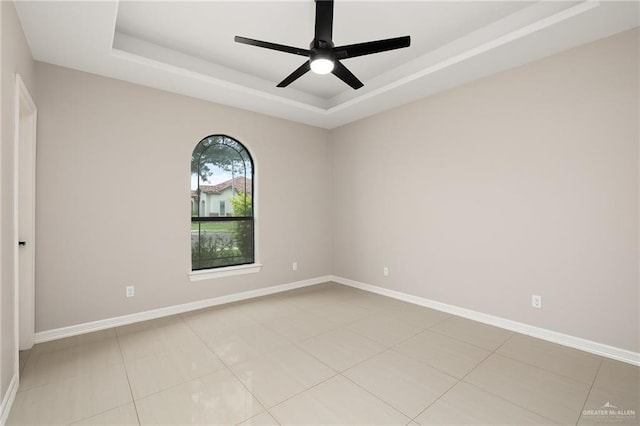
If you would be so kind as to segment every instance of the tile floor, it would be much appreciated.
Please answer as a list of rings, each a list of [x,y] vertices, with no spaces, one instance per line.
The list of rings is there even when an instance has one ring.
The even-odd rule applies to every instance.
[[[235,425],[293,425],[310,424],[343,425],[521,424],[640,424],[639,368],[468,320],[336,284],[330,283],[294,291],[37,345],[21,355],[22,374],[20,387],[8,421],[8,425],[69,424],[96,425],[224,424]]]

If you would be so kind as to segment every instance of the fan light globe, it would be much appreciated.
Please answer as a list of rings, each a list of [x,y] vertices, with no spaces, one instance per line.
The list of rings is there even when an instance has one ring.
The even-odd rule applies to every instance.
[[[333,71],[334,66],[334,62],[332,60],[324,58],[317,58],[312,61],[310,65],[311,69],[314,73],[322,75],[327,74]]]

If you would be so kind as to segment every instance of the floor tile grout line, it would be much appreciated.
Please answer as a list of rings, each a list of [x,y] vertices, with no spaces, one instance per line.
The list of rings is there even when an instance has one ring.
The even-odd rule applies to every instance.
[[[525,407],[518,403],[510,400],[502,396],[482,387],[466,381],[465,379],[474,371],[478,368],[492,356],[503,356],[497,352],[514,334],[504,342],[492,352],[460,379],[460,382],[464,382],[465,384],[470,385],[489,394],[499,398],[509,403],[534,414],[537,416],[542,417],[556,424],[561,424],[555,420],[551,419],[545,415],[534,411],[527,407]],[[516,360],[508,358],[515,362],[520,363],[538,370],[553,374],[553,373],[541,368]],[[581,383],[575,380],[571,380],[577,383]]]
[[[347,380],[361,389],[375,398],[394,410],[408,419],[409,419],[409,423],[414,420],[410,416],[406,414],[399,409],[367,389],[356,382],[349,377],[344,375],[345,374],[340,373],[340,376]]]
[[[394,343],[389,347],[392,348],[393,348],[402,344],[416,337],[421,334],[422,334],[426,331],[428,331],[428,329],[423,329],[406,338]]]
[[[232,368],[238,365],[255,360],[256,358],[265,356],[281,350],[288,346],[294,346],[294,343],[289,341],[285,341],[282,345],[272,348],[261,351],[243,360],[232,363],[226,361],[218,356],[222,363],[228,367],[228,368]],[[217,356],[214,350],[210,347],[208,343],[206,344],[212,352]]]
[[[236,374],[233,369],[221,360],[222,363],[228,370],[256,400],[264,409],[267,412],[277,421],[277,419],[271,414],[270,409],[275,407],[283,403],[296,396],[301,394],[326,381],[340,374],[333,369],[298,345],[298,342],[288,340],[286,336],[276,330],[272,329],[263,323],[259,323],[273,332],[284,337],[288,341],[290,345],[296,347],[306,354],[324,365],[336,374],[334,374],[326,379],[308,388],[306,388],[271,407],[267,407],[260,399],[257,395],[253,394],[243,381]],[[193,333],[197,335],[210,350],[212,350],[207,343],[203,341],[201,336],[191,327],[189,326]],[[273,353],[283,348],[282,347],[268,352]],[[260,355],[267,355],[264,353]],[[333,331],[330,330],[326,332]],[[309,338],[316,337],[313,336]],[[242,421],[249,420],[246,419]],[[249,360],[245,360],[244,362]],[[241,363],[237,363],[236,365]]]
[[[350,329],[346,326],[341,326],[341,327],[323,332],[319,334],[300,341],[297,343],[303,343],[312,339],[317,338],[321,336],[341,330],[355,334],[364,339],[379,345],[386,347],[388,347],[388,345],[384,343],[378,341],[368,336],[359,333],[355,331]]]
[[[553,376],[556,376],[569,381],[573,382],[574,384],[586,386],[593,386],[593,381],[591,384],[583,382],[571,377],[552,371],[546,369],[542,367],[536,365],[530,364],[524,361],[510,357],[500,353],[493,352],[480,362],[482,363],[492,356],[496,356],[506,358],[512,361],[540,371],[544,372]],[[465,376],[462,380],[475,369],[481,365],[479,364],[475,367],[468,373]],[[603,363],[602,359],[600,362]],[[594,378],[595,381],[595,375]]]
[[[486,393],[495,397],[512,405],[524,410],[537,416],[543,418],[556,425],[560,425],[563,424],[555,420],[554,420],[543,414],[536,412],[529,408],[523,406],[516,402],[509,400],[502,396],[484,388],[472,383],[462,380],[461,382],[478,390],[479,391]]]
[[[198,337],[213,354],[217,357],[224,367],[245,389],[258,403],[262,407],[264,411],[258,413],[254,416],[247,418],[238,423],[238,425],[248,420],[261,414],[262,413],[266,412],[279,424],[280,424],[270,412],[268,407],[251,391],[240,377],[233,371],[232,366],[226,364],[215,352],[193,328],[185,320],[185,322],[192,332],[198,336]],[[256,323],[262,325],[264,324],[258,323]],[[236,365],[241,363],[237,363]]]
[[[264,407],[267,412],[277,421],[278,421],[276,417],[272,414],[270,410],[282,404],[301,394],[306,392],[338,376],[342,376],[341,372],[336,372],[336,370],[331,367],[321,360],[319,359],[299,345],[300,341],[290,341],[291,345],[296,347],[304,353],[324,365],[335,374],[332,375],[324,380],[321,381],[290,396],[284,400],[278,403],[273,406],[268,408],[261,403]],[[336,329],[328,330],[322,333],[312,336],[304,340],[307,340],[322,334],[337,330]],[[281,333],[276,330],[272,329],[272,331],[284,336],[288,340],[287,336],[285,336]],[[339,329],[345,325],[342,325],[338,327]],[[259,401],[260,401],[255,395],[253,396]],[[265,327],[270,328],[266,324]]]
[[[203,377],[212,374],[216,373],[225,369],[229,372],[232,376],[258,403],[262,407],[264,411],[258,413],[254,416],[247,418],[238,423],[239,424],[248,420],[251,418],[255,417],[263,412],[268,412],[267,407],[260,400],[246,385],[235,373],[231,367],[231,366],[224,362],[215,352],[193,327],[181,316],[181,318],[194,335],[196,335],[200,341],[204,344],[208,351],[212,353],[219,361],[224,368],[212,373],[207,373],[192,380],[199,380]],[[183,383],[191,381],[191,380],[188,381]]]
[[[596,380],[604,362],[604,359],[601,359],[594,377],[588,392],[587,393],[580,412],[576,421],[576,425],[577,425],[582,417],[582,413],[584,412],[586,405],[587,402],[594,388]]]
[[[282,336],[289,341],[294,344],[299,342],[300,339],[292,340],[287,336],[283,333],[275,328],[264,323],[262,325],[274,332]],[[311,338],[316,337],[322,334],[330,332],[338,329],[339,328],[343,327],[343,324],[338,324],[336,326],[304,338],[303,340],[307,340]],[[321,320],[327,319],[318,315],[302,310],[297,313],[309,315],[309,314],[314,316]]]
[[[438,367],[428,362],[418,358],[412,356],[401,351],[397,347],[392,347],[388,350],[395,352],[395,353],[408,358],[430,368],[442,374],[455,380],[459,381],[461,380],[459,377],[455,376],[449,372],[447,372]]]
[[[405,353],[401,351],[397,348],[393,347],[389,349],[391,349],[398,353],[407,357],[415,361],[419,362],[432,368],[438,371],[439,372],[451,377],[457,380],[461,380],[459,378],[444,370],[441,367],[409,354]]]
[[[173,384],[165,388],[160,389],[144,395],[137,398],[133,398],[133,401],[140,401],[156,395],[163,392],[167,391],[186,384],[192,382],[200,381],[203,377],[215,374],[223,370],[222,368],[213,372],[206,373],[200,376],[182,381],[179,383]]]
[[[492,356],[501,356],[498,352],[503,346],[517,334],[512,332],[508,338],[497,347],[493,351],[466,374],[461,378],[459,383],[462,382],[473,387],[496,397],[511,404],[527,411],[536,415],[537,416],[542,417],[556,424],[560,424],[557,421],[550,419],[545,415],[537,413],[532,410],[506,398],[493,392],[469,382],[465,380],[470,374],[478,368]],[[529,365],[524,363],[522,364]],[[541,369],[539,370],[546,371]],[[537,367],[531,366],[535,368]]]
[[[283,424],[279,421],[278,420],[275,416],[275,415],[271,413],[269,409],[266,409],[266,411],[271,417],[278,425],[282,425]]]
[[[340,375],[340,373],[336,373],[326,378],[315,384],[296,393],[277,403],[269,408],[265,407],[265,410],[271,412],[269,411],[273,409],[298,396],[313,389],[318,386]],[[276,420],[277,422],[277,418],[273,415],[272,415]]]
[[[242,361],[237,362],[233,364],[228,364],[218,356],[208,342],[206,341],[187,323],[189,327],[200,339],[207,347],[211,351],[220,359],[223,364],[230,368],[236,365],[252,360],[259,356],[263,356],[277,351],[287,346],[295,346],[309,355],[326,365],[322,360],[318,359],[298,344],[303,341],[295,340],[291,340],[283,333],[264,324],[265,321],[256,321],[256,324],[243,327],[238,327],[238,329],[255,327],[257,325],[264,327],[282,338],[287,342],[281,346],[264,351],[261,351],[261,353]],[[326,333],[337,330],[338,328],[330,330],[324,331],[309,337],[303,340],[304,341],[314,338]],[[326,366],[333,370],[330,366]]]
[[[365,337],[389,348],[404,342],[416,336],[422,332],[423,330],[422,329],[409,336],[391,344],[383,342],[380,341],[369,336],[364,333],[357,330],[352,329],[348,326],[345,328],[363,337]],[[404,322],[403,325],[407,325]],[[361,321],[360,319],[358,322]]]
[[[439,324],[435,324],[431,327],[429,329],[425,330],[451,339],[460,342],[488,351],[493,352],[498,348],[493,349],[481,346],[458,337],[452,336],[446,333],[436,330],[432,328]],[[515,332],[509,332],[508,331],[509,335],[505,341],[509,339]],[[499,349],[504,343],[503,341],[498,347]]]
[[[481,360],[470,370],[466,374],[460,378],[456,378],[457,382],[448,389],[427,407],[418,414],[413,420],[414,420],[436,403],[448,393],[455,387],[459,385],[469,374],[477,368],[483,363],[491,356],[497,351],[497,347],[493,352],[491,352],[485,357]],[[503,343],[503,344],[513,336],[510,335]],[[503,346],[501,344],[499,347]],[[466,383],[468,382],[463,382]]]
[[[491,350],[492,354],[496,354],[504,345],[514,337],[517,333],[513,332],[510,332],[509,336],[500,344],[493,350],[492,351]]]
[[[195,329],[185,320],[180,314],[180,318],[182,321],[187,327],[198,339],[210,353],[217,358],[219,362],[226,366],[226,364],[215,352],[208,344],[199,333],[197,333]],[[199,377],[202,377],[208,374],[203,374],[203,375]]]
[[[200,340],[215,357],[233,374],[232,367],[242,363],[250,361],[260,356],[264,356],[276,351],[280,350],[286,346],[291,344],[290,340],[286,340],[286,344],[262,351],[257,351],[256,354],[244,360],[240,361],[230,364],[219,356],[216,352],[202,336],[195,330],[191,326],[186,320],[185,322],[191,330]],[[233,329],[232,333],[235,333],[235,330],[247,328],[252,328],[258,325],[267,328],[262,322],[256,322],[256,325],[251,325],[239,327]],[[272,332],[282,337],[282,335],[273,330],[269,329]],[[269,295],[264,297],[270,297]]]
[[[255,399],[258,404],[262,407],[263,411],[262,411],[254,416],[247,418],[238,423],[244,422],[260,414],[269,411],[268,407],[262,402],[258,396],[253,393],[241,379],[237,376],[233,370],[225,365],[225,367],[230,373],[240,384],[248,393],[250,395]]]
[[[390,347],[386,347],[385,349],[361,361],[360,361],[353,365],[337,373],[342,374],[363,364],[379,356],[388,352],[392,351],[394,350]]]
[[[492,356],[495,355],[499,348],[503,346],[509,340],[513,337],[513,334],[493,351],[491,352],[461,378],[457,379],[458,381],[454,384],[414,418],[412,420],[417,422],[416,419],[447,394],[461,383],[471,386],[479,390],[479,391],[487,393],[504,401],[536,415],[537,416],[542,417],[556,424],[559,424],[555,421],[545,416],[535,412],[528,408],[507,399],[486,389],[463,380],[488,359]]]
[[[208,351],[217,358],[223,367],[215,371],[206,373],[194,378],[182,381],[181,382],[145,395],[137,399],[133,398],[134,406],[136,409],[136,415],[138,415],[136,401],[142,400],[185,384],[191,382],[200,381],[203,377],[217,373],[226,369],[247,391],[260,405],[266,412],[267,408],[260,401],[233,372],[230,367],[226,365],[204,341],[201,337],[180,314],[179,317],[187,326],[194,335],[201,341]],[[241,421],[240,423],[250,419],[248,418]],[[138,417],[138,421],[140,424],[139,415]],[[256,416],[260,414],[259,412]]]
[[[129,373],[122,348],[120,341],[120,336],[116,334],[116,338],[118,346],[122,360],[123,366],[127,380],[128,385],[133,405],[139,426],[141,423],[138,411],[136,400],[134,397],[130,378]],[[114,330],[115,332],[115,327]]]
[[[489,359],[495,355],[501,356],[523,365],[527,366],[533,369],[546,372],[551,375],[555,375],[589,387],[589,383],[579,381],[560,372],[553,371],[548,369],[543,366],[534,365],[510,355],[501,353],[499,351],[521,333],[512,333],[499,345],[494,349],[489,351],[485,348],[456,337],[430,329],[435,327],[439,324],[451,318],[451,316],[447,316],[410,336],[403,339],[391,345],[379,341],[349,328],[353,324],[366,318],[380,316],[385,316],[394,309],[389,307],[385,307],[370,313],[363,317],[354,320],[342,321],[333,328],[329,329],[303,340],[289,340],[286,335],[276,330],[269,329],[287,340],[289,345],[293,345],[308,355],[329,368],[334,374],[327,378],[289,397],[270,408],[263,405],[260,401],[235,374],[232,369],[232,365],[227,365],[204,340],[202,336],[195,331],[182,315],[175,315],[181,323],[186,324],[189,329],[204,345],[209,353],[212,353],[221,362],[221,368],[215,371],[221,371],[225,368],[231,373],[234,378],[242,384],[249,394],[253,396],[264,410],[264,411],[242,421],[244,422],[265,412],[275,420],[275,416],[271,413],[271,409],[280,405],[335,378],[337,375],[349,381],[407,418],[411,418],[392,405],[357,383],[346,375],[349,370],[369,361],[374,358],[388,352],[393,351],[416,361],[450,377],[454,377],[456,382],[411,420],[417,423],[416,419],[445,396],[453,389],[462,383],[486,394],[491,395],[510,404],[541,417],[546,418],[538,413],[531,410],[475,384],[466,381],[469,375],[475,371]],[[436,334],[464,343],[474,346],[489,352],[489,354],[480,361],[470,370],[459,379],[422,360],[410,356],[398,351],[397,346],[411,339],[425,331],[430,331]],[[384,349],[357,363],[341,371],[337,371],[329,366],[299,345],[305,341],[313,338],[337,330],[347,330],[367,339],[375,342],[381,345]],[[126,361],[124,355],[120,337],[116,330],[115,336],[117,341],[120,355],[120,361],[123,365],[129,387],[131,397],[138,421],[140,422],[135,398],[133,396],[132,388]],[[605,361],[599,356],[599,360],[595,375],[591,381],[590,386],[587,392],[582,405],[583,411],[594,389],[598,389],[596,383]],[[193,379],[187,380],[176,385],[157,392],[161,392],[183,384],[193,380],[197,380],[211,373],[205,373]],[[33,362],[35,352],[31,351],[25,359],[24,370],[26,371],[29,361]],[[250,316],[257,325],[264,325],[265,320],[259,318]],[[111,408],[102,412],[103,413],[129,404],[129,401],[125,404]],[[83,345],[78,344],[67,348],[62,348],[58,350],[72,349]],[[582,410],[578,415],[576,423],[580,422]],[[282,349],[282,347],[266,352],[269,353]],[[102,414],[98,413],[86,418],[90,418]],[[411,323],[403,321],[403,324],[412,325]],[[153,395],[154,393],[139,399]],[[368,302],[364,299],[362,303]],[[140,333],[146,330],[139,330]],[[548,419],[549,421],[554,422],[554,420]],[[261,352],[259,356],[264,355]],[[297,306],[295,309],[300,310]],[[245,311],[243,314],[247,315]]]
[[[411,421],[415,421],[415,418],[412,419],[411,417],[402,412],[398,409],[374,394],[354,381],[344,374],[346,372],[351,369],[356,367],[384,353],[391,351],[407,357],[413,360],[431,368],[440,373],[444,374],[449,377],[451,377],[458,381],[451,386],[453,387],[462,380],[456,377],[449,374],[430,364],[423,361],[397,351],[394,347],[402,342],[399,342],[392,346],[387,346],[383,344],[383,346],[386,346],[384,350],[373,355],[355,364],[344,370],[339,371],[337,375],[339,375],[347,379],[373,396],[386,404],[406,417],[410,419],[410,423]],[[421,330],[412,336],[414,337],[426,330]],[[308,354],[317,359],[324,364],[324,362],[310,353]],[[301,347],[299,348],[308,353],[304,348]],[[415,417],[417,417],[425,410],[423,410]],[[403,341],[409,340],[412,337],[409,337]],[[368,338],[369,340],[373,340],[373,339],[363,336]],[[435,401],[429,405],[430,407]],[[329,368],[333,369],[332,367],[328,366]],[[356,333],[358,333],[354,331],[350,330]],[[348,328],[345,329],[349,330]],[[487,355],[490,356],[491,354]]]
[[[426,331],[439,324],[454,317],[454,315],[437,311],[431,308],[425,307],[419,305],[415,305],[420,308],[429,310],[440,313],[443,317],[435,321],[434,323],[430,324],[420,331]],[[417,326],[416,322],[398,318],[392,316],[392,318],[396,319],[406,324]]]
[[[325,362],[317,357],[302,346],[300,344],[305,341],[312,339],[321,335],[335,331],[343,327],[339,327],[339,328],[326,331],[310,337],[301,341],[297,340],[293,341],[287,339],[287,344],[277,348],[260,353],[260,354],[243,361],[230,365],[226,366],[230,368],[236,365],[249,361],[258,357],[270,354],[281,350],[287,346],[293,346],[300,350],[315,360],[319,362],[337,374],[342,373],[336,370]],[[377,344],[383,345],[384,349],[357,363],[359,364],[368,360],[384,352],[390,348],[385,345],[365,336],[361,336]],[[275,333],[286,338],[284,335],[274,330],[270,330]],[[346,369],[354,367],[352,366]],[[222,361],[225,365],[224,361]]]
[[[455,387],[459,385],[463,380],[467,376],[491,356],[494,354],[491,351],[488,355],[481,360],[470,370],[463,376],[461,378],[455,377],[457,381],[435,400],[419,413],[412,419],[414,421],[427,410],[441,399]]]
[[[524,336],[536,340],[540,340],[543,344],[558,345],[555,343],[549,342],[521,333],[513,332],[511,336],[497,348],[494,352],[497,355],[534,367],[550,373],[570,379],[574,381],[579,382],[577,379],[562,373],[555,371],[549,369],[539,365],[532,364],[526,361],[505,353],[498,353],[498,351],[510,341],[518,336]],[[585,356],[594,358],[598,360],[598,366],[596,369],[596,373],[591,381],[592,385],[594,383],[601,365],[605,358],[601,356],[582,351],[578,349],[561,346],[563,350],[575,351]],[[586,382],[581,382],[579,383],[590,384]]]
[[[338,371],[334,368],[321,359],[317,357],[299,344],[303,342],[297,342],[293,344],[303,351],[307,354],[323,364],[333,371],[334,371],[338,374],[342,374],[343,372],[348,370],[373,358],[385,352],[391,348],[385,346],[381,344],[384,348],[380,351],[379,351],[363,360],[358,362],[352,366],[340,371]],[[309,340],[318,336],[315,336],[305,340]],[[375,343],[379,343],[372,340],[373,339],[367,338]],[[328,333],[332,331],[326,332]]]
[[[169,390],[187,383],[199,380],[203,377],[210,375],[222,370],[222,368],[211,372],[205,373],[199,376],[189,379],[183,380],[180,382],[152,392],[137,398],[134,397],[132,390],[127,368],[127,361],[130,362],[136,361],[154,356],[163,355],[171,351],[158,352],[129,360],[124,359],[124,356],[122,352],[122,348],[120,347],[122,358],[123,356],[123,361],[132,396],[132,400],[136,408],[136,415],[137,413],[137,407],[136,402]],[[136,334],[150,331],[158,327],[151,327],[151,328],[130,333],[124,334],[127,335]],[[221,364],[226,367],[222,361],[220,360]],[[216,353],[212,354],[217,357]],[[119,338],[118,338],[118,342],[120,345]],[[211,351],[209,347],[206,348]]]
[[[18,388],[17,393],[25,392],[49,386],[62,382],[67,382],[76,378],[90,374],[94,374],[91,372],[87,372],[83,373],[75,373],[71,375],[51,380],[51,379],[39,384],[29,387],[25,389],[24,381],[21,381]],[[35,355],[35,359],[45,355],[49,355],[58,352],[66,351],[74,349],[79,349],[81,345],[78,345],[70,347],[64,348],[54,351]],[[124,363],[121,359],[120,362],[111,362],[106,364],[107,366],[111,366],[118,365],[121,361],[123,365]],[[91,342],[88,344],[94,344],[99,342],[97,341],[95,342]],[[25,371],[27,367],[25,364]],[[106,339],[101,339],[101,341]]]
[[[526,361],[510,355],[503,353],[496,353],[494,354],[526,365],[546,372],[555,375],[568,379],[572,381],[586,385],[592,384],[596,377],[600,364],[604,361],[601,359],[598,360],[598,366],[596,369],[596,374],[593,379],[589,382],[584,382],[580,381],[575,378],[562,373],[543,367],[545,366],[536,365]],[[597,354],[593,356],[598,357]]]
[[[266,409],[262,412],[248,418],[239,422],[234,424],[236,426],[238,426],[246,422],[262,415],[265,413],[267,413],[275,422],[276,420],[277,425],[281,426],[281,423],[277,421],[273,415]]]
[[[107,412],[121,408],[133,403],[133,399],[131,402],[128,402],[108,409],[92,414],[89,416],[78,419],[66,425],[71,426],[83,421],[85,421],[93,418],[94,417],[107,413]],[[137,410],[136,412],[136,417],[137,415]],[[135,411],[135,407],[134,405],[134,409]],[[139,424],[139,419],[138,422]]]
[[[414,417],[412,418],[412,422],[413,421],[420,424],[416,419],[441,399],[455,387],[463,380],[459,380],[453,384],[433,401],[429,404]]]

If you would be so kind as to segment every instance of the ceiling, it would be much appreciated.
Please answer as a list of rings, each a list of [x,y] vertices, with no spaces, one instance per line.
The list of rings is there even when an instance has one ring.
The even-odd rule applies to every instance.
[[[411,35],[410,48],[344,60],[345,64],[366,86],[355,91],[332,75],[306,74],[287,88],[277,88],[276,84],[304,62],[304,57],[234,43],[233,38],[238,35],[307,49],[313,37],[315,7],[312,0],[266,1],[18,1],[16,5],[33,57],[37,60],[325,128],[333,128],[503,70],[517,66],[638,26],[640,21],[639,1],[579,1],[391,1],[335,0],[333,40],[338,45]]]

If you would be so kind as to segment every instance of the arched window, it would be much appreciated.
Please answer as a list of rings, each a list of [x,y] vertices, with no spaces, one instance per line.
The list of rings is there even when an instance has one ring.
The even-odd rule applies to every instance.
[[[192,152],[191,167],[191,193],[199,210],[192,212],[191,223],[192,271],[255,263],[255,258],[253,192],[253,161],[247,149],[237,140],[225,135],[211,135],[200,141]],[[226,205],[225,212],[220,211],[215,207]]]

